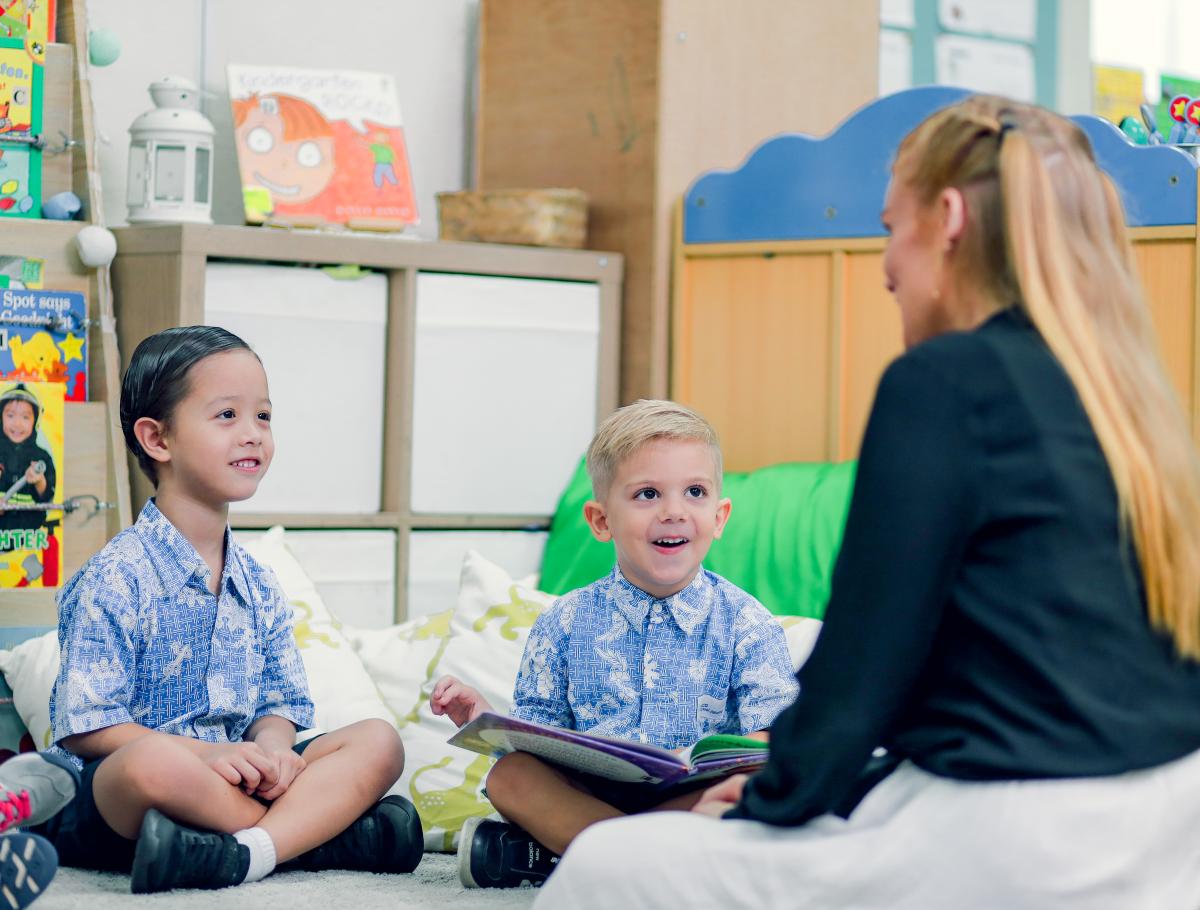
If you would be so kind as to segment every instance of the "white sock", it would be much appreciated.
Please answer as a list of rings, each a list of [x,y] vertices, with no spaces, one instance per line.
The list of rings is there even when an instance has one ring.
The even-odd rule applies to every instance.
[[[268,832],[259,826],[238,831],[233,835],[238,842],[248,848],[250,855],[249,868],[243,883],[251,883],[261,880],[272,872],[276,865],[276,848]]]

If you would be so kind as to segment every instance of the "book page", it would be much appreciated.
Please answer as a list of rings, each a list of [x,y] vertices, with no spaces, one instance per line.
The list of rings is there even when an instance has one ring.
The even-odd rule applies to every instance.
[[[528,734],[517,731],[489,730],[479,732],[479,737],[497,749],[508,752],[523,751],[534,754],[548,761],[586,773],[617,781],[637,783],[660,783],[661,778],[648,773],[636,765],[619,757],[574,743],[553,739],[537,734]]]

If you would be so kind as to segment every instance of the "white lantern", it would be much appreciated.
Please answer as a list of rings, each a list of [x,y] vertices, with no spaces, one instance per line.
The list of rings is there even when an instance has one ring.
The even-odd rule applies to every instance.
[[[168,76],[151,84],[149,90],[156,107],[136,118],[129,130],[131,135],[127,189],[128,219],[130,223],[161,222],[188,222],[211,223],[211,199],[214,127],[199,109],[200,93],[194,83],[180,76]]]

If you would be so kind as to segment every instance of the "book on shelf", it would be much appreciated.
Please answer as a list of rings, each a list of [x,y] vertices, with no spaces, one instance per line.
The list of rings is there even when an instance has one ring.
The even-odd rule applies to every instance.
[[[23,38],[0,38],[0,217],[41,218],[42,153],[41,148],[43,93],[43,64],[27,52]]]
[[[86,298],[82,293],[55,290],[0,287],[0,381],[37,381],[63,383],[67,401],[87,401],[87,339]]]
[[[0,0],[0,36],[20,40],[27,54],[39,62],[44,62],[46,44],[56,41],[56,0]]]
[[[64,384],[57,382],[0,382],[0,588],[57,587],[61,580],[63,548],[62,512],[38,507],[62,502],[64,435]]]
[[[268,222],[315,226],[331,224],[399,230],[418,220],[395,79],[386,74],[345,70],[320,70],[273,66],[229,64],[228,81],[246,220],[252,224]]]
[[[676,752],[640,742],[543,725],[490,712],[485,712],[461,728],[448,742],[465,749],[486,755],[499,756],[517,751],[529,753],[557,765],[615,781],[645,784],[665,789],[706,780],[716,780],[734,773],[755,771],[765,764],[768,756],[768,743],[750,737],[725,734],[709,735],[689,748]]]

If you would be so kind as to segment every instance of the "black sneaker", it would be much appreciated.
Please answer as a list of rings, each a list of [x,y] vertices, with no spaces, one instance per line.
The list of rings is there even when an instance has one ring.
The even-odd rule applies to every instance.
[[[382,873],[406,873],[415,870],[423,855],[423,832],[417,811],[410,801],[400,796],[388,796],[381,800],[341,833],[324,844],[305,853],[289,863],[287,867],[313,871],[332,869],[366,871]]]
[[[0,767],[0,832],[16,826],[29,827],[42,824],[63,809],[75,796],[79,783],[79,772],[69,760],[56,754],[29,752],[12,757]]]
[[[551,852],[523,830],[512,824],[474,817],[467,820],[461,832],[458,850],[458,865],[460,881],[467,888],[510,888],[525,885],[540,886],[558,864],[560,856]]]
[[[51,843],[41,836],[24,832],[15,832],[0,837],[0,906],[8,910],[21,910],[39,897],[53,878],[58,868],[57,852]]]
[[[150,809],[145,814],[136,845],[131,878],[131,892],[136,893],[151,893],[183,888],[216,889],[237,885],[244,880],[249,868],[250,854],[248,848],[238,843],[232,835],[197,830],[176,823],[155,809]]]

